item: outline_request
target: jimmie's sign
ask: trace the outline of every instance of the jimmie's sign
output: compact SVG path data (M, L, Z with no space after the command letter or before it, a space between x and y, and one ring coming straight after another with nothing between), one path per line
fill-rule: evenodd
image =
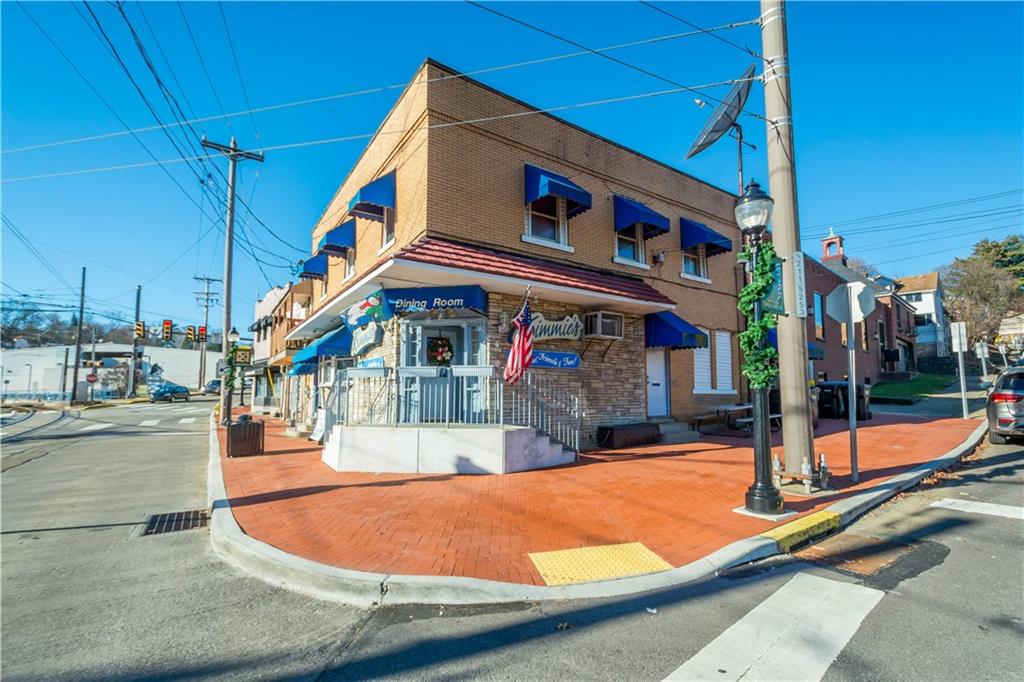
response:
M582 337L583 324L578 314L574 314L558 319L547 319L540 313L534 313L531 326L534 341L539 341L561 339L576 340Z

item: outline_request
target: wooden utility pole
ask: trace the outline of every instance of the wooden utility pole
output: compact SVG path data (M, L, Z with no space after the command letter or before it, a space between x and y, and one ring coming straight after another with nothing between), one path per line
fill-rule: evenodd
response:
M813 431L810 399L806 329L806 318L797 312L798 305L806 305L806 301L798 301L793 254L800 249L792 117L790 92L785 2L781 0L761 0L761 27L763 44L765 105L770 194L774 200L772 228L773 240L778 256L785 259L783 266L783 290L787 316L780 316L778 323L778 342L784 454L784 473L799 474L805 458L814 467Z
M226 362L230 349L230 343L227 332L232 328L231 317L233 243L236 167L238 160L254 160L262 163L264 159L263 154L238 149L236 139L232 137L228 146L208 141L204 136L201 142L203 147L216 150L226 156L229 161L225 233L223 293L222 357ZM220 398L221 420L225 423L229 423L231 417L228 396L233 387L226 386L222 380Z
M83 327L86 274L86 269L83 265L80 294L80 302L77 325L76 340L75 358L73 374L73 382L70 402L73 402L77 397L78 378L79 374Z

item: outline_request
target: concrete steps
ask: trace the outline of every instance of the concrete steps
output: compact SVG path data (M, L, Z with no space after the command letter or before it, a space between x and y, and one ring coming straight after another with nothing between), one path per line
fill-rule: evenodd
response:
M691 429L688 424L678 422L670 417L649 418L648 423L654 423L658 425L661 436L661 444L681 444L693 442L699 440L700 434L696 431Z

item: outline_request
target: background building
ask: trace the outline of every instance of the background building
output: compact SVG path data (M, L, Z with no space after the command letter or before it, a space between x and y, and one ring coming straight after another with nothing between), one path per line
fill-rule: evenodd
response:
M936 271L897 279L900 293L906 301L912 304L915 310L915 321L917 340L917 354L918 358L931 357L947 358L950 353L950 330L948 317L945 308L941 278Z

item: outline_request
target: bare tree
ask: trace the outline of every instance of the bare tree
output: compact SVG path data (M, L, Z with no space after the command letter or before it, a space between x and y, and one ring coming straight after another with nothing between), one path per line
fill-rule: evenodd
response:
M941 269L940 273L943 280L947 307L953 319L965 322L970 343L980 341L991 341L998 330L1001 320L1013 311L1024 307L1024 300L1015 277L1008 271L994 266L976 255L963 259L958 259Z

